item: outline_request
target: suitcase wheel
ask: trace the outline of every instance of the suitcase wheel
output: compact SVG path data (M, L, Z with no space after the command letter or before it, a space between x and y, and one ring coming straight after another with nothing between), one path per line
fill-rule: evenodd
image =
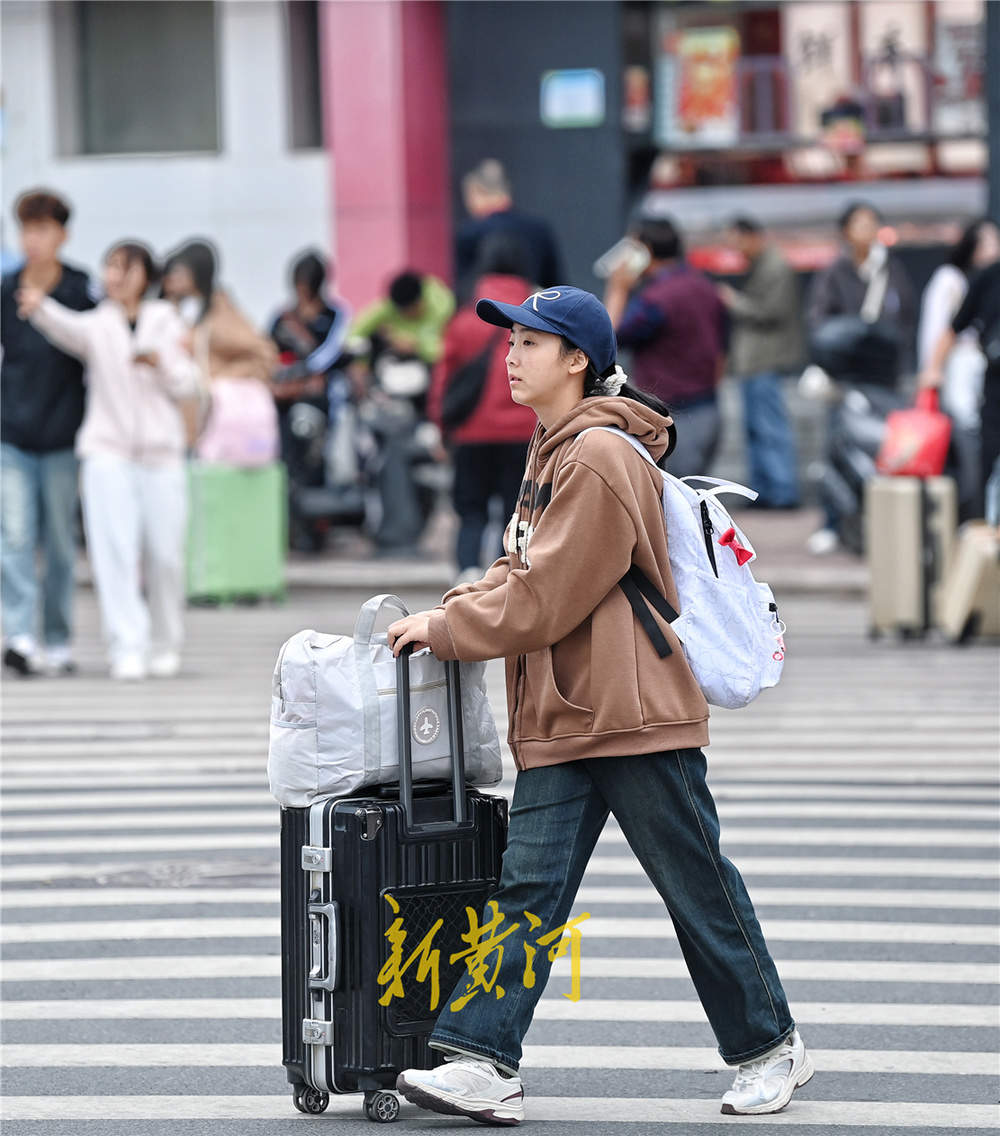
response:
M325 1111L329 1104L329 1094L304 1084L299 1084L294 1089L292 1094L293 1104L298 1111L307 1114L319 1114Z
M400 1105L398 1097L390 1091L365 1092L364 1103L365 1114L370 1120L380 1123L388 1123L397 1120L399 1113Z

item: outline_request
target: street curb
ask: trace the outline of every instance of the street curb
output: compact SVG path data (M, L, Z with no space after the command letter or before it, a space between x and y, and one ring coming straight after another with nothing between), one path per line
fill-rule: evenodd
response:
M312 565L290 565L287 575L287 586L291 590L355 589L372 593L422 588L445 592L454 585L454 570L449 563L415 564L373 560L372 561L330 562L320 569ZM840 566L833 572L820 568L804 568L794 573L766 574L765 578L777 597L796 595L815 595L865 597L868 591L868 572L862 565L847 570Z

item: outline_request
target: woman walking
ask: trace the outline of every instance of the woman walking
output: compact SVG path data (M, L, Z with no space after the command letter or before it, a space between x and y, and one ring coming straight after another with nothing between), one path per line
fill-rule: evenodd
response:
M676 609L678 602L668 559L659 474L625 440L593 427L613 427L635 436L659 462L671 451L675 430L663 404L623 383L610 316L596 298L573 287L536 292L519 306L483 299L476 305L480 319L511 330L507 363L512 399L538 416L517 511L508 529L507 552L479 581L453 589L439 608L400 620L388 628L393 648L429 646L440 659L506 659L511 746L518 769L499 891L492 898L511 925L533 914L540 934L564 926L589 859L610 812L668 908L685 959L725 1061L739 1069L722 1101L724 1114L778 1112L813 1073L741 876L719 850L719 823L705 777L708 707L668 622L651 614L673 651L662 658L634 616L619 582L634 564ZM548 951L533 954L534 983L523 982L524 956L513 947L503 952L494 981L504 999L482 990L469 999L464 978L439 1016L429 1044L449 1055L440 1068L402 1071L397 1087L406 1098L434 1111L510 1126L525 1116L518 1067L523 1039L551 969Z
M86 410L75 447L81 467L81 496L87 541L109 654L112 677L123 680L173 676L179 671L183 636L184 548L187 509L184 461L185 436L177 401L198 391L198 368L184 346L187 330L169 302L145 299L157 273L148 248L132 241L116 244L105 257L103 280L107 298L91 311L72 311L33 287L18 292L19 312L58 348L81 359L87 367Z

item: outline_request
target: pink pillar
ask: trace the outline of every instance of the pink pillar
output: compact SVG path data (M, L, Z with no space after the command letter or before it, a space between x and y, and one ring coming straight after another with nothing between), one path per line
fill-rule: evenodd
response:
M387 280L407 267L451 279L451 245L447 79L444 10L439 0L329 0L321 5L321 50L326 145L331 153L334 248L338 289L356 308L383 294Z

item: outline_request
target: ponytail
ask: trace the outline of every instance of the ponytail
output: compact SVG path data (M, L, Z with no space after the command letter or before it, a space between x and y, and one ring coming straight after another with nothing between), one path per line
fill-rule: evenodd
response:
M661 399L626 382L620 388L616 397L628 398L664 417L670 417L670 409ZM615 366L610 367L602 376L588 360L588 368L584 382L584 398L607 396L607 391L602 388L605 381L615 374ZM657 464L661 466L674 450L676 445L676 427L672 424L668 429L669 441L667 448Z
M606 387L606 381L616 375L616 367L614 363L601 374L588 357L588 366L584 377L583 392L584 398L595 397L607 397L609 393ZM664 417L670 417L669 407L661 399L626 382L617 391L616 397L628 398ZM669 441L667 449L657 464L662 465L665 460L673 451L676 445L676 427L672 424L668 429ZM566 353L576 350L576 346L566 336L562 336L562 351Z

